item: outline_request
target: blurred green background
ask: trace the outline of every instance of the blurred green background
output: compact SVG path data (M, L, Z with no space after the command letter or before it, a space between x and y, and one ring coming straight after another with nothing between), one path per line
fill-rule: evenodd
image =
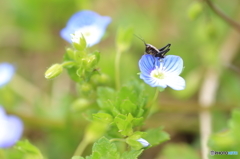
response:
M23 138L27 138L32 143L40 149L44 156L50 159L59 158L65 159L71 157L80 140L87 121L82 112L69 112L69 108L72 102L79 97L74 84L67 75L66 71L59 77L53 80L44 79L44 73L51 64L61 61L66 47L70 45L60 37L59 32L64 27L71 15L80 10L87 9L95 11L101 15L111 16L112 20L102 41L89 50L99 50L101 54L100 67L102 72L110 76L108 85L114 86L115 37L118 27L133 27L135 34L142 37L146 42L160 48L171 42L171 49L169 53L183 57L185 68L181 75L186 79L186 89L182 91L175 91L168 88L160 94L158 106L153 115L145 124L145 128L164 126L166 131L171 134L171 140L159 146L144 151L140 158L145 159L153 158L158 159L169 159L173 158L196 159L201 158L200 133L199 123L204 121L199 120L199 115L203 110L209 112L212 118L212 133L218 134L227 131L240 132L240 130L235 130L240 124L235 121L235 126L229 126L232 111L240 107L240 78L239 33L221 18L212 11L204 1L150 0L152 1L140 0L129 1L125 0L119 1L113 0L6 0L0 2L0 62L10 62L16 66L16 74L11 82L6 86L0 89L0 104L4 106L8 112L18 115L24 120L25 128ZM138 81L138 61L144 52L144 45L139 39L133 38L131 49L123 54L121 60L121 78L123 83L133 79ZM221 0L215 0L214 3L221 8L223 12L233 19L239 20L240 15L238 0L225 1ZM223 137L215 137L209 144L216 151L240 151L237 143L230 149L226 143L217 144L221 141L225 141ZM84 154L88 155L91 150L91 144ZM153 94L153 89L148 86L149 94ZM230 138L234 141L236 136L229 134ZM240 121L239 115L235 120Z

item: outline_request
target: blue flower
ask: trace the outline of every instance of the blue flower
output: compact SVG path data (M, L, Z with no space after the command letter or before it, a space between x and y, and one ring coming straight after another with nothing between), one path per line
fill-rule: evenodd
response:
M60 34L63 39L64 39L70 43L75 42L79 43L79 40L82 35L85 37L87 44L88 48L100 42L101 39L104 34L107 27L111 21L111 18L107 16L101 16L98 14L92 11L87 10L83 10L74 14L69 20L65 28L61 30Z
M140 77L140 78L144 80L144 82L148 84L152 87L158 87L165 88L168 86L175 90L183 90L185 87L185 80L181 77L178 75L182 72L183 66L183 60L178 56L173 55L169 55L164 58L159 59L158 57L155 57L149 54L144 54L146 55L143 55L139 62L139 67L141 72Z
M1 87L6 84L10 81L15 71L15 70L14 66L8 63L1 63L0 66L0 87Z
M13 115L6 115L5 111L4 111L3 107L0 106L0 148L5 148L13 146L17 141L21 138L23 130L23 124L21 120L17 117Z
M141 138L137 140L137 141L141 143L143 147L148 147L150 144L149 145L148 141L144 140L146 139Z

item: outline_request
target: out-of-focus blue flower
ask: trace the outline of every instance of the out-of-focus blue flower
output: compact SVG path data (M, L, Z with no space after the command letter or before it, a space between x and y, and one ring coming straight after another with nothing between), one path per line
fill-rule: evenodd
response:
M4 110L2 106L0 106L0 148L5 148L13 146L16 142L20 139L23 132L23 124L21 120L17 117L13 115L7 115Z
M148 147L150 144L149 145L148 141L144 140L146 139L141 138L137 140L137 141L141 143L143 147Z
M15 71L15 70L14 66L8 63L0 63L0 87L1 87L6 84L10 81Z
M144 82L148 84L152 87L158 87L165 88L168 86L175 90L183 90L185 87L185 80L181 77L179 76L182 71L183 67L183 60L178 56L173 55L169 55L164 58L159 59L158 57L155 57L149 54L144 54L146 55L143 55L139 62L139 67L141 72L140 77L140 78L144 80Z
M75 42L79 43L79 40L82 35L85 37L87 44L88 48L100 42L101 39L104 34L107 27L111 21L111 18L107 16L102 16L92 11L87 10L83 10L74 14L69 20L65 28L61 30L60 34L62 38L69 42L70 43Z

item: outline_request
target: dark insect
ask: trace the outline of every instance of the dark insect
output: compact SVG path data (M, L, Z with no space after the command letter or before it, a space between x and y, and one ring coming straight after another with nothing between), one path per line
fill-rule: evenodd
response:
M171 44L167 44L167 45L159 49L158 49L154 46L150 44L148 44L141 38L135 35L137 37L144 42L145 46L146 46L145 51L146 54L150 54L154 56L155 57L164 58L166 53L171 50L170 49Z

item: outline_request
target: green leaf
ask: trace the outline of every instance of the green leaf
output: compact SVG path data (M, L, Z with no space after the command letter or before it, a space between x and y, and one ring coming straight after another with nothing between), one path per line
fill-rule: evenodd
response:
M97 93L98 97L97 102L100 108L108 113L113 114L111 115L115 115L119 114L119 111L115 108L114 103L116 97L116 93L115 92L112 88L106 87L100 87L97 89Z
M235 139L240 142L240 111L238 110L234 110L232 114L232 119L230 121L230 127L234 136Z
M92 159L92 156L88 156L84 158L85 157L75 156L74 156L70 159Z
M85 38L83 35L79 38L79 42L73 42L73 44L74 48L75 48L80 51L82 51L86 49L87 47L87 43Z
M29 158L40 159L44 159L44 158L41 153L39 149L33 145L27 140L23 141L18 141L16 145L15 144L15 148L21 151L25 154L25 156Z
M129 151L124 152L121 158L122 159L137 159L139 155L143 152L143 149L139 150L135 150Z
M160 128L150 129L145 133L147 133L145 137L143 138L145 139L153 146L157 145L161 143L170 139L169 134L168 134L162 130L164 128L160 127L158 127Z
M142 109L145 104L145 99L147 99L143 96L142 91L138 91L139 88L135 88L140 86L134 85L134 86L130 84L129 85L122 87L120 91L118 92L117 97L116 106L119 111L123 114L127 114L130 113L135 117L139 117L143 116L144 110L145 109Z
M64 61L76 60L75 59L75 52L72 48L68 48L67 47L66 52L64 56Z
M76 82L81 82L82 80L77 74L78 67L74 66L72 67L67 69L67 71L71 79Z
M136 108L137 110L137 105L136 105L129 100L130 99L126 99L122 101L122 102L118 108L122 114L127 114L132 113L130 114L135 114Z
M145 118L141 117L139 118L134 118L133 120L133 124L132 122L133 126L139 126L143 125L144 119Z
M137 140L143 137L146 133L145 132L141 132L137 131L138 132L134 132L134 134L133 134L126 139L127 144L129 144L134 150L138 150L143 148L143 145L138 141Z
M101 137L106 131L108 127L108 124L96 121L93 122L89 125L88 126L86 129L85 135L86 139L88 142L92 142Z
M92 151L93 152L92 159L120 159L120 154L117 149L117 146L113 143L109 141L106 137L104 137L100 138L96 143L94 143Z
M91 103L88 99L84 98L80 98L76 100L71 104L71 110L76 112L85 110L85 109L89 108L89 107Z
M97 121L107 123L111 123L113 121L113 117L109 114L105 113L96 113L98 114L93 114L93 119Z
M134 28L129 27L127 28L119 28L117 34L116 41L117 49L121 52L127 51L129 48L131 44L132 39L134 30L132 29Z
M116 116L114 120L114 121L118 128L120 133L124 136L130 136L133 132L133 126L132 122L134 118L133 118L131 114L128 114L128 116L120 114Z
M134 114L131 114L135 117L140 117L144 116L144 111L147 100L147 98L148 92L146 95L145 88L145 87L143 83L141 83L137 80L133 79L125 86L121 88L120 92L118 94L118 103L121 103L124 99L128 99L137 106L137 109Z
M84 159L86 158L78 156L74 156L70 159Z

